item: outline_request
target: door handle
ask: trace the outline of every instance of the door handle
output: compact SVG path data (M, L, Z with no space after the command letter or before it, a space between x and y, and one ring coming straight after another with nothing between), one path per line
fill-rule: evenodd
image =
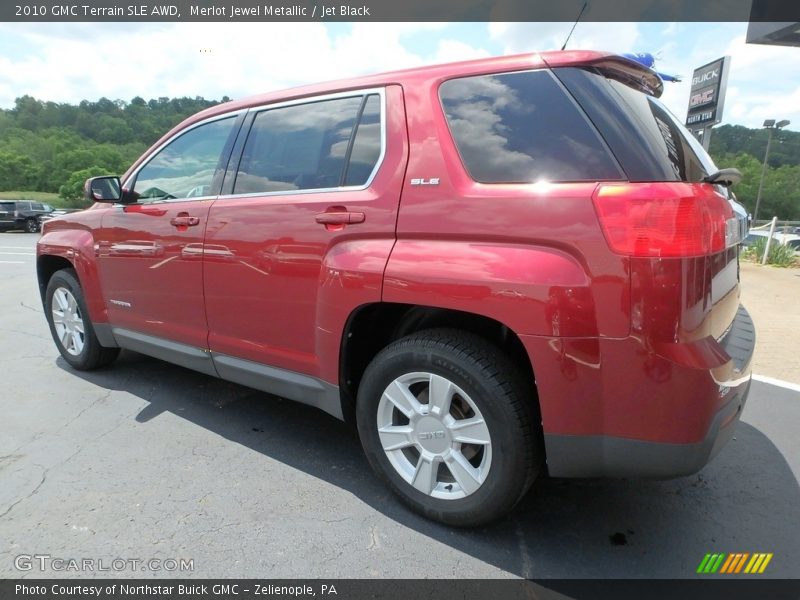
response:
M197 226L200 221L198 217L191 216L185 215L182 215L174 217L170 220L171 225L179 227Z
M365 222L365 214L361 212L339 211L325 212L317 214L315 218L317 223L325 225L341 225L361 223Z

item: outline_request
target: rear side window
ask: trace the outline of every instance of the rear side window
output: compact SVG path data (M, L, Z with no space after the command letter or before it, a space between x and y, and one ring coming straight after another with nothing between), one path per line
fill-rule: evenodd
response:
M622 179L622 173L601 139L581 111L548 71L528 71L457 79L444 82L440 88L440 98L451 132L464 164L472 179L484 183L522 183L540 181L589 181Z
M343 183L348 186L364 185L367 181L379 159L381 150L380 96L373 94L367 98L361 117L358 123Z
M13 212L15 209L15 204L12 202L0 202L0 211L9 212Z
M381 145L380 116L380 96L374 94L324 100L264 110L256 115L244 147L233 190L233 194L247 194L335 188L345 185L362 185L366 183L379 158Z

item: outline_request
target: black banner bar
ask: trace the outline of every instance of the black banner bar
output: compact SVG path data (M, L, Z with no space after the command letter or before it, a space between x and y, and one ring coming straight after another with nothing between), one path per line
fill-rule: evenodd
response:
M409 600L424 599L447 600L480 600L491 599L514 600L596 599L600 598L664 600L718 599L735 600L761 597L773 600L796 600L800 592L800 580L779 580L732 576L689 580L594 580L588 579L566 580L371 580L311 579L307 580L201 579L76 579L0 580L0 598L7 600L35 599L40 600L160 600L164 599L205 600L306 600L312 598L316 600Z
M330 0L186 0L4 0L0 5L0 20L23 22L225 22L315 22L358 21L381 22L407 21L420 22L474 22L497 21L532 22L573 22L584 6L584 0ZM580 21L609 22L674 22L678 21L729 22L800 22L800 3L795 0L716 0L712 2L699 2L695 0L590 0Z

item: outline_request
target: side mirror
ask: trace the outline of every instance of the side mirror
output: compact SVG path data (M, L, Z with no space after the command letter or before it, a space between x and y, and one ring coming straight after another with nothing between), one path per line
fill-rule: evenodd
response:
M121 201L122 197L122 191L120 179L115 176L100 176L87 179L84 185L84 192L86 200L90 202L116 203Z

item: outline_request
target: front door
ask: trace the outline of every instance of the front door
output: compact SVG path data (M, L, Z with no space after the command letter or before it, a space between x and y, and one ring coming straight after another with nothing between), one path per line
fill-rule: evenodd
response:
M99 275L105 295L110 325L115 328L182 343L201 349L207 348L207 327L203 302L202 269L202 245L210 207L217 194L227 160L237 119L231 116L199 124L179 134L157 150L125 184L139 199L132 204L114 206L104 214L97 242Z

